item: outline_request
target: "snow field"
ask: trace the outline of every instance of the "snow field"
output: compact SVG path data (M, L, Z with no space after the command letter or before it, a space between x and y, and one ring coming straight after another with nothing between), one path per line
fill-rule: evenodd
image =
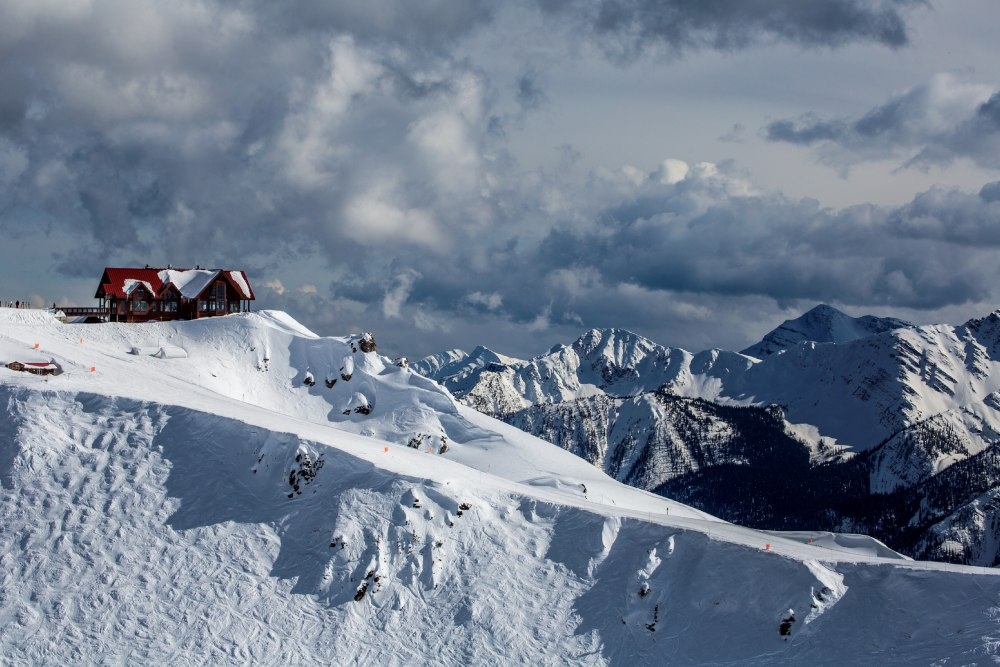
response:
M173 663L218 664L816 664L927 663L948 658L967 663L996 659L1000 639L1000 579L960 567L905 561L861 536L770 535L726 524L684 506L619 484L577 457L459 405L435 384L372 354L350 351L356 338L317 338L280 313L167 325L74 327L0 324L0 351L41 348L67 371L46 379L0 369L0 650L11 664ZM172 345L187 350L187 358L167 359L131 355L132 347ZM354 393L364 393L373 409L369 414L342 411ZM432 436L432 453L406 446L414 431ZM354 365L350 381L339 377L346 356ZM334 369L339 379L331 389L324 380ZM311 387L301 383L308 371L319 380ZM441 433L448 437L448 451L439 455Z

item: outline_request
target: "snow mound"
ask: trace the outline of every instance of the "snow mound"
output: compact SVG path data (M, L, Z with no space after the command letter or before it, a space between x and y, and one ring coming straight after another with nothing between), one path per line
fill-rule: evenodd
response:
M55 314L48 310L20 308L12 308L0 307L0 324L11 325L30 325L34 326L43 325L54 325L60 323Z

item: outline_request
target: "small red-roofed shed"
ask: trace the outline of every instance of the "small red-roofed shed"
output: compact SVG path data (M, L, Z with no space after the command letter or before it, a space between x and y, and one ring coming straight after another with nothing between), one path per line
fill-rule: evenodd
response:
M11 370L45 376L52 375L57 375L61 373L61 368L53 362L31 362L13 361L5 364L5 367Z

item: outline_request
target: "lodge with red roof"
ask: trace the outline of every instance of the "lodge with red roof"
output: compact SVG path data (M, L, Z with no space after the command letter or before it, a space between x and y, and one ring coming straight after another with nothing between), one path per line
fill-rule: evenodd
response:
M97 308L62 308L67 317L86 317L91 321L132 322L190 320L249 311L251 302L255 297L245 272L241 270L194 268L196 269L146 268L105 268L95 295L99 302Z

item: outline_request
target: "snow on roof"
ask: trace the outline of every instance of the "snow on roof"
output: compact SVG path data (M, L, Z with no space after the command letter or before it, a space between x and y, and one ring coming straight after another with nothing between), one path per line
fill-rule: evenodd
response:
M209 285L220 272L219 270L199 269L164 269L159 272L159 276L164 285L173 284L184 298L195 298Z
M130 278L126 278L123 282L123 290L126 295L130 295L140 285L146 288L151 295L155 295L156 291L150 282L143 280L139 280Z
M228 272L230 277L234 283L242 293L243 297L247 299L254 299L253 293L249 286L249 284L243 271L233 270Z
M18 362L25 366L40 369L57 369L59 368L57 364L50 362Z

